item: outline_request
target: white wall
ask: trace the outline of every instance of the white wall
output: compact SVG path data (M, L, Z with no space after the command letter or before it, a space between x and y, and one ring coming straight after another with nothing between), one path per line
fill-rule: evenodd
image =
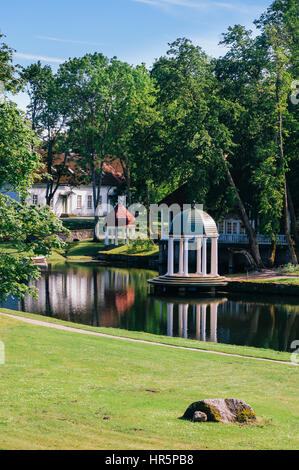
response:
M57 216L61 216L62 213L67 213L68 215L94 217L93 200L92 203L92 207L88 209L88 196L92 196L92 186L83 185L79 187L72 188L66 185L61 185L56 192L53 201L53 211ZM34 203L34 197L37 198L37 204L45 205L46 189L46 184L34 184L29 191L30 195L28 198L28 203ZM102 209L98 215L106 215L107 211L108 196L111 197L115 191L115 187L102 186L100 194L102 199ZM63 196L67 196L67 211L65 212L63 208ZM78 207L78 196L81 196L81 208Z

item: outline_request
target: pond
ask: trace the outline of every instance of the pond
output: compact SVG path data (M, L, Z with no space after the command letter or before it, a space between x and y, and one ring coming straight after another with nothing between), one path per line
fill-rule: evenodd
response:
M160 298L148 295L147 279L157 276L156 272L143 269L102 267L97 264L50 265L47 270L43 270L41 279L31 283L39 288L39 298L26 297L22 302L8 300L4 307L30 312L88 325L119 328L128 330L143 331L160 335L178 336L206 341L261 347L290 352L290 343L299 338L299 299L290 297L286 298L275 296L268 298L263 296L225 295L217 297L187 298Z

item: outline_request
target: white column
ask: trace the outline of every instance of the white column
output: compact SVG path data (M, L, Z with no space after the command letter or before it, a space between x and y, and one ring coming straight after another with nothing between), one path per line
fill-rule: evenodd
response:
M173 336L173 310L174 304L172 303L167 303L167 335L169 336Z
M188 276L189 275L188 272L188 239L186 238L184 238L184 268L183 272L184 276Z
M217 342L217 316L218 304L214 303L210 305L210 337L212 342Z
M161 238L163 241L164 237L164 212L162 209L161 214Z
M171 226L172 212L170 211L168 211L168 231L167 229L168 237L169 237Z
M197 238L197 263L196 272L197 274L201 274L202 265L201 260L201 239L199 238Z
M118 229L119 228L115 227L115 245L118 245Z
M188 310L189 304L184 304L183 307L183 337L186 338L187 338L188 326Z
M205 276L207 275L207 239L205 236L202 240L202 275Z
M183 238L180 238L179 247L179 274L183 274L184 270L184 255L183 242Z
M168 270L167 274L169 275L173 275L174 271L173 269L174 263L174 241L172 237L169 237L168 242Z
M105 245L109 245L109 231L108 226L106 226L105 235Z
M205 303L203 306L202 304L201 315L201 339L202 341L206 341L206 312L207 306Z
M215 276L218 274L218 242L217 238L212 238L211 241L211 274Z

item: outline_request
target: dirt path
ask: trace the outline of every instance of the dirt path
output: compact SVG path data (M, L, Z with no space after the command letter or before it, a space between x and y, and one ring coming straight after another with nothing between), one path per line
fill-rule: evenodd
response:
M10 314L0 312L0 315L15 319L27 323L39 326L41 326L69 332L82 334L96 336L125 341L146 344L183 350L188 350L203 353L215 354L225 356L249 359L283 364L287 365L291 365L298 366L298 364L291 362L275 360L272 359L260 358L236 354L209 350L206 350L188 347L171 345L155 342L124 337L111 335L103 333L90 331L52 323L42 321Z

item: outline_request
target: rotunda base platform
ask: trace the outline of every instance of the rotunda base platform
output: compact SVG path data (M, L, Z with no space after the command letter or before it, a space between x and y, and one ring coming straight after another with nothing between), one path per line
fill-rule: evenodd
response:
M215 291L225 287L228 283L227 278L217 275L208 275L204 276L196 274L189 274L189 276L184 276L180 274L168 275L167 274L149 280L147 281L156 294L170 294L176 293L180 295L192 295L203 292L209 292L215 295Z

